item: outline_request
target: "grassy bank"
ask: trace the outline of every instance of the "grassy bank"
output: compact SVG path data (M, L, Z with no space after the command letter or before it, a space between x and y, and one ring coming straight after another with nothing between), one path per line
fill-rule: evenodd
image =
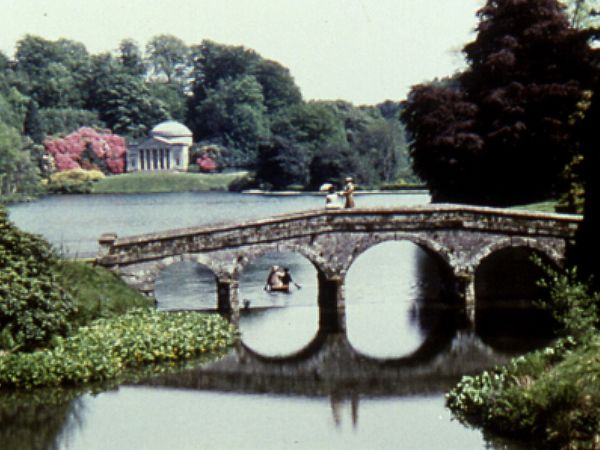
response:
M113 317L123 314L134 308L148 308L154 306L154 301L132 289L112 272L104 268L78 261L59 260L56 272L59 282L72 297L77 311L72 321L75 328L85 325L96 319Z
M97 194L130 193L188 192L207 191L228 191L248 178L248 172L241 171L239 172L210 174L165 172L157 173L132 173L110 176L95 182L91 188L91 192Z
M547 201L534 203L530 204L513 206L511 209L531 211L552 213L556 212L556 207L558 202L554 200L549 200Z

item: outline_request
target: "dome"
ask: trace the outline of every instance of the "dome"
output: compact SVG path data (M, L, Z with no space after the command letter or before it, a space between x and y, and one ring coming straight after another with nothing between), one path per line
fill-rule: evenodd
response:
M157 135L167 137L185 137L192 136L191 130L184 125L179 122L170 120L172 121L165 121L155 126L151 131L152 136Z
M192 144L192 134L191 130L179 122L170 120L159 123L151 130L150 135L154 138L164 142L173 144L178 143L190 145Z

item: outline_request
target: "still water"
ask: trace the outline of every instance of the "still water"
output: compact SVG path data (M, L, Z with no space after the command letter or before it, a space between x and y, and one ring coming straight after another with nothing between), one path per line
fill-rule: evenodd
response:
M317 271L301 256L288 253L269 253L252 262L240 277L240 296L248 306L240 316L241 343L220 361L172 374L158 376L93 394L84 392L38 393L24 397L0 394L0 447L4 449L328 449L451 449L518 448L515 443L497 440L453 421L442 396L464 373L475 373L548 341L549 329L532 327L532 311L519 308L510 311L512 319L488 325L496 313L488 309L479 315L488 321L467 328L461 312L441 296L439 268L429 255L409 242L387 242L370 249L353 263L345 283L347 333L330 334L318 328ZM226 193L182 193L174 194L48 197L33 203L10 206L10 217L20 228L43 235L68 256L90 257L97 253L97 237L106 231L126 235L197 225L236 221L322 207L324 200L318 196L263 196ZM157 280L157 306L166 310L189 309L214 310L217 302L213 276L206 270L189 262L168 267ZM288 294L272 294L263 290L268 269L273 264L287 266L300 286ZM427 194L357 195L358 206L394 206L428 203Z

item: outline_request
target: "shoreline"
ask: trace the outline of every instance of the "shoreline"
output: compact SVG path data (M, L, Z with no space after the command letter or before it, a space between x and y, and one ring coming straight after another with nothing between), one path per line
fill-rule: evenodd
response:
M257 189L251 189L247 190L244 190L239 193L249 195L276 196L298 196L305 195L322 196L326 193L317 191L268 191ZM380 194L383 195L392 195L415 194L428 194L429 192L426 188L418 187L413 188L409 188L394 190L362 190L353 192L355 196Z

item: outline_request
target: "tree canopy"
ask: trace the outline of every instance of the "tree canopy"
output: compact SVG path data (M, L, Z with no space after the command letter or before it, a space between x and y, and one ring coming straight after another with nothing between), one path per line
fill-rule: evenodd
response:
M501 2L489 0L478 12L479 22L476 40L463 47L469 68L451 79L414 87L409 94L402 116L411 137L410 145L416 171L431 187L434 199L476 203L504 205L545 199L555 194L559 188L562 170L570 158L571 136L572 130L569 119L588 84L586 63L589 50L586 36L571 27L563 7L555 0L506 0Z
M306 188L352 175L365 187L396 181L400 173L411 176L403 126L398 118L399 104L391 100L380 106L358 107L346 102L329 102L305 101L289 70L278 62L265 58L247 47L227 45L208 40L189 46L173 35L163 34L153 38L143 47L130 39L123 39L113 52L89 54L83 44L65 39L53 41L29 34L18 42L14 58L0 54L0 121L36 142L57 142L75 134L82 128L106 129L129 140L142 139L154 125L168 118L185 123L192 131L198 148L220 148L218 168L239 167L259 170L259 183L279 188L284 181ZM69 158L56 166L60 170L80 163L78 158ZM36 147L33 164L48 169ZM281 171L291 177L280 176Z

